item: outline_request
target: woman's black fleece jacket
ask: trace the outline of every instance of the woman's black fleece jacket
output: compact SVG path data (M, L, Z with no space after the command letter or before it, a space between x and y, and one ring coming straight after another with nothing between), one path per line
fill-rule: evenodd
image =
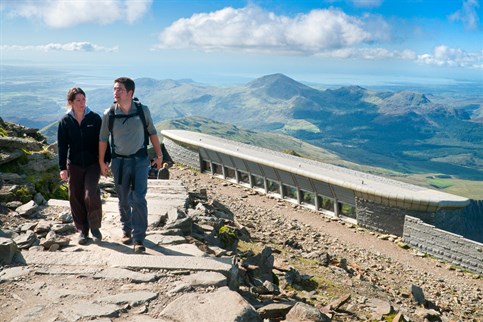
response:
M80 125L74 117L69 113L63 116L59 123L57 140L58 144L59 164L60 170L67 170L67 158L71 164L82 168L86 168L98 162L99 148L99 136L102 120L97 113L90 111L85 116ZM110 162L109 147L106 152L105 162Z

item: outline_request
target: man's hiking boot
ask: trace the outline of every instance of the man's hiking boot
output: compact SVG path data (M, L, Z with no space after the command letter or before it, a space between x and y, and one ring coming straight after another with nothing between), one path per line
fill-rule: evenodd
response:
M91 231L91 233L93 237L94 242L98 242L102 240L103 237L99 229L97 228L92 228Z
M145 253L146 250L145 247L142 242L135 242L134 245L134 252L140 254Z
M86 245L88 242L88 233L82 232L80 232L78 239L78 244L81 245Z
M132 237L130 233L124 232L123 233L123 237L122 235L121 241L123 244L128 245L132 243Z

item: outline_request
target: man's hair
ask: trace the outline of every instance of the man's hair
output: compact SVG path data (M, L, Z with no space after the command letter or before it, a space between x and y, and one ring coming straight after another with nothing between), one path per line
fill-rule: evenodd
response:
M126 89L127 92L132 91L134 95L135 87L135 83L131 78L125 77L120 77L116 79L115 78L114 83L120 83L124 85Z

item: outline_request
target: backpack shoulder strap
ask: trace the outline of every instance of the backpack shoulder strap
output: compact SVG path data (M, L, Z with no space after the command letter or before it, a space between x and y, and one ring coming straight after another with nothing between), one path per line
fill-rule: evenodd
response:
M142 106L141 102L136 98L133 99L133 100L137 109L137 113L139 116L143 124L145 137L144 145L147 147L149 144L149 134L147 130L147 123L144 112Z
M115 117L115 103L113 103L110 108L108 114L108 127L111 138L110 149L111 147L111 157L113 157L116 155L114 149L114 136L112 131Z
M115 104L112 104L109 110L108 115L108 128L110 133L112 134L112 132L115 116Z

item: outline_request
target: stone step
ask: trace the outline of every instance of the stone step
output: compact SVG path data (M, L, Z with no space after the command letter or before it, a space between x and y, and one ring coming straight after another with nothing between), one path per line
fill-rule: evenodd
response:
M148 186L173 186L184 187L181 180L162 180L152 179L148 179Z
M51 206L62 207L70 208L70 205L68 200L53 199L49 199L47 203L47 206Z
M144 255L140 254L125 254L117 252L101 252L102 256L97 256L90 251L80 252L40 252L31 251L22 253L26 262L30 265L69 266L88 267L114 267L134 269L141 268L175 270L214 271L227 275L232 266L230 258L217 258L205 257L183 256L155 256L148 254Z

